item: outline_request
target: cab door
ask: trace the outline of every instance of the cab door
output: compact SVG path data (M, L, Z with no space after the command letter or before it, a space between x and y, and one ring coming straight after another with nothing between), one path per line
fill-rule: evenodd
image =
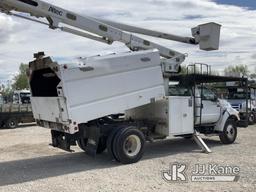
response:
M201 123L204 124L214 123L218 121L221 115L221 108L217 97L213 91L205 87L202 90L202 119Z
M14 93L13 98L13 104L20 104L20 98L18 93Z

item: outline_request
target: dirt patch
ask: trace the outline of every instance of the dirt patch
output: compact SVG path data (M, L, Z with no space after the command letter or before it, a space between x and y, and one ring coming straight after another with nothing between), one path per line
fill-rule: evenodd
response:
M256 130L256 126L252 126L246 129L239 129L238 139L234 145L222 145L217 137L207 138L205 140L214 153L208 154L201 153L194 141L180 138L159 142L147 145L145 154L143 158L139 163L131 165L121 165L111 160L106 151L95 158L86 156L81 150L75 147L75 153L67 153L49 146L50 140L50 130L34 126L11 130L0 130L0 191L20 191L62 191L72 192L79 191L166 191L231 191L256 191L256 144L255 140ZM212 164L236 166L240 167L239 180L236 182L220 182L216 183L208 182L191 182L191 172L196 164ZM188 180L186 183L176 183L164 181L161 172L169 169L169 166L175 162L187 164L188 168L187 172Z

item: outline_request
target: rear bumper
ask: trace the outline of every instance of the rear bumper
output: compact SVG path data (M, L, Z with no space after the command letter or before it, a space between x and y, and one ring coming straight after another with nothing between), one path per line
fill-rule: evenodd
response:
M38 125L38 126L50 129L56 131L70 134L74 134L78 132L79 130L77 125L70 124L66 124L53 122L43 120L39 120L37 119L36 121Z

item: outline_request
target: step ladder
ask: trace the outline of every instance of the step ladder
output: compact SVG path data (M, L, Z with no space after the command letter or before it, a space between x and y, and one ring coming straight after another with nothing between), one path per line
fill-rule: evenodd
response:
M203 93L204 83L199 83L201 84L197 87L200 87L200 96L197 96L196 93L196 86L197 84L195 79L194 80L194 88L193 92L194 96L194 118L195 116L194 125L195 128L196 124L196 122L199 117L199 124L196 125L202 126L202 111L204 106L203 105L202 96L203 98ZM208 65L203 63L195 63L187 66L187 74L191 74L191 73L195 75L195 74L203 74L210 75L211 73L211 66ZM195 101L198 99L200 99L200 101L199 105L196 105L197 102ZM199 108L199 115L197 112ZM195 77L194 75L194 79Z
M196 80L194 79L194 102L194 120L194 127L196 127L196 122L199 117L199 126L203 125L202 124L202 114L203 104L202 100L203 94L204 83L200 83L200 96L197 96L196 93ZM196 63L187 66L187 74L191 74L189 73L192 72L192 74L207 74L207 75L211 74L211 66L201 63ZM199 132L198 132L195 130L193 137L194 140L202 150L202 152L207 153L207 154L212 152L200 136ZM196 105L197 101L195 100L200 99L200 101L199 105ZM205 68L207 70L204 70L204 66ZM199 110L199 115L198 112L198 108ZM192 70L189 69L192 68Z

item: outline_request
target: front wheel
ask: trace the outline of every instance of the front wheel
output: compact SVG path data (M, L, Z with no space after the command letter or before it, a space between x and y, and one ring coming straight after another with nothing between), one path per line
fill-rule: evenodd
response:
M220 139L223 144L230 144L234 143L237 137L237 129L235 120L231 119L228 119L225 125L224 129L222 133L220 133L219 137Z
M255 115L252 111L250 114L249 112L248 121L249 125L253 125L255 122Z

